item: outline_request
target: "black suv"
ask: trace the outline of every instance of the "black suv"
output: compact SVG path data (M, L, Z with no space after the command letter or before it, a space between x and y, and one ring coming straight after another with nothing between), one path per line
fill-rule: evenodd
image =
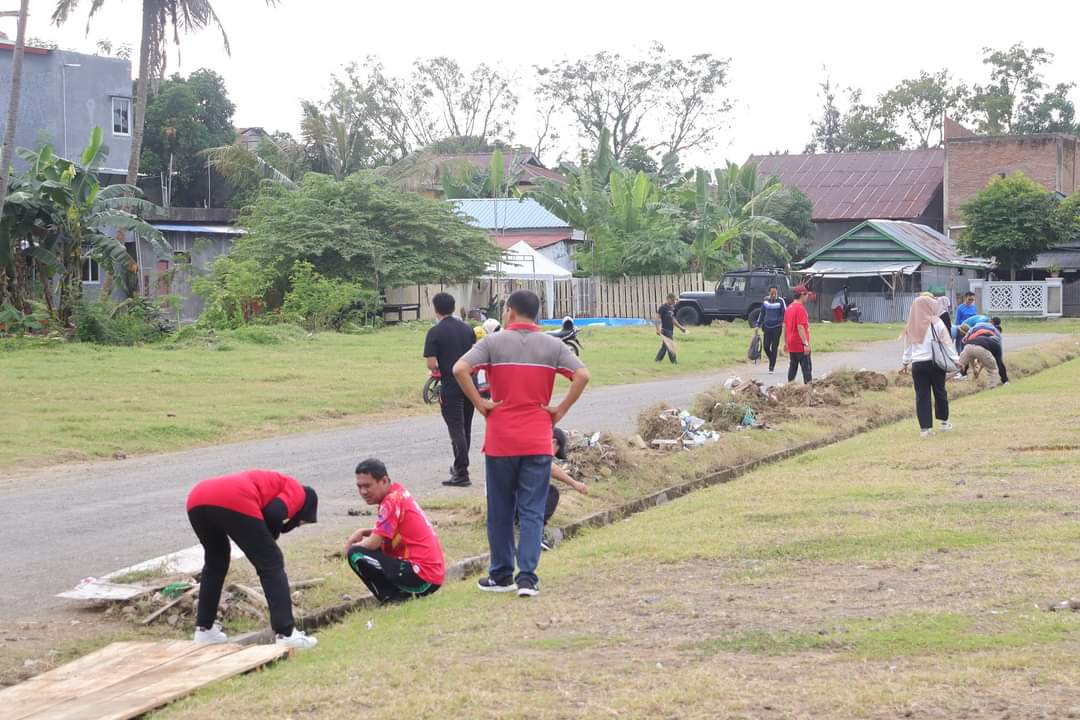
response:
M745 318L752 327L756 323L762 301L771 286L776 286L780 294L789 304L792 300L792 291L788 276L779 268L760 268L752 270L739 270L726 272L717 284L714 292L686 292L680 294L676 307L676 316L680 323L687 325L709 324L714 319L732 320Z

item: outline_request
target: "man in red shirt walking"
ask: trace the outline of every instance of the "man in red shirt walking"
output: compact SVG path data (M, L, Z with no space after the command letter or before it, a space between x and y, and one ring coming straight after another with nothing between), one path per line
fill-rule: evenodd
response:
M480 590L496 592L516 591L520 598L538 595L537 566L540 558L545 506L551 474L553 428L580 396L589 380L588 370L563 342L538 330L536 323L540 307L539 298L532 292L521 290L509 295L503 315L503 331L485 337L456 363L453 371L463 392L486 419L484 451L486 476L487 530L491 558L489 576L478 582ZM469 379L475 368L486 370L492 399L483 399ZM556 373L571 379L571 387L558 406L550 405ZM514 511L519 516L520 538L516 552L518 574L515 580Z
M793 295L794 301L787 309L784 316L785 346L790 358L788 374L788 382L794 381L797 370L801 367L803 380L806 385L812 381L810 334L808 315L804 306L805 294L799 290L794 290Z
M379 506L374 528L358 530L349 537L345 547L348 563L380 603L396 602L435 593L444 582L445 570L443 551L433 527L411 494L399 484L392 482L383 463L376 459L367 459L358 464L355 471L358 491L366 504Z
M269 611L271 624L276 636L276 643L298 649L314 648L318 641L295 628L288 582L282 553L276 542L280 534L317 520L317 495L312 488L300 485L294 478L273 471L254 469L201 481L189 493L186 507L190 523L204 549L205 559L200 584L194 642L203 644L224 643L228 638L215 621L221 594L231 557L230 538L241 549L257 571Z

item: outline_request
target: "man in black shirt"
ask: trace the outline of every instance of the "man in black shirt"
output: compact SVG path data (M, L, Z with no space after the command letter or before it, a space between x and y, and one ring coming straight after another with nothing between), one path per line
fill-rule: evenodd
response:
M676 295L668 293L665 304L660 305L657 311L656 330L657 334L662 336L662 343L655 359L656 362L661 362L667 354L672 364L678 363L674 350L673 331L676 326L685 334L686 329L675 317L674 309L676 304Z
M475 344L474 330L467 324L454 316L455 298L447 293L438 293L431 299L438 321L428 332L425 340L424 355L429 370L438 370L441 374L440 397L441 412L449 432L454 458L450 476L442 485L465 488L471 484L469 476L469 453L471 441L471 427L474 411L474 405L465 398L452 372L453 365Z

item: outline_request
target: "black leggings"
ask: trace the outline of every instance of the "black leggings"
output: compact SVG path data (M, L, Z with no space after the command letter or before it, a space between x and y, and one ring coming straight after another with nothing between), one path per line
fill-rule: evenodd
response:
M769 371L774 370L777 361L780 338L783 330L782 325L774 328L763 328L763 350L769 361Z
M415 574L411 564L377 550L371 550L359 545L354 545L348 549L347 560L349 565L380 603L400 602L411 598L429 595L437 591L441 586L425 581Z
M940 421L947 421L949 417L949 406L946 385L946 373L932 361L918 361L911 364L911 372L916 398L916 412L921 430L928 430L933 428L933 420L934 414ZM931 393L934 401L933 415L931 405Z
M294 624L289 587L281 551L263 520L221 507L204 505L195 507L188 511L189 520L204 550L205 559L200 584L196 626L208 629L214 624L226 575L229 568L231 552L230 539L235 542L256 569L269 609L271 625L275 633L286 636L293 634Z

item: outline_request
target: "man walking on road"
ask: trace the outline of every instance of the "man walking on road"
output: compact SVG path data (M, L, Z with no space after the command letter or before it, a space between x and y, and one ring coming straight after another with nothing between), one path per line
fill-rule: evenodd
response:
M669 293L666 298L666 302L659 306L655 323L657 334L662 337L662 343L655 359L656 362L661 362L667 354L671 363L676 364L677 360L673 338L673 331L676 326L685 334L686 328L675 318L674 309L676 302L676 295Z
M532 292L520 290L509 295L503 315L503 330L487 337L466 353L454 366L454 374L467 397L487 421L484 448L486 468L487 531L490 551L490 575L477 583L480 590L492 592L517 592L519 597L535 596L540 591L536 571L541 551L545 505L551 475L553 426L558 423L580 396L589 380L588 370L563 342L539 331L536 322L540 306L539 298ZM491 398L485 400L468 380L475 369L484 369L488 374ZM550 404L556 373L571 378L571 387L557 407ZM515 556L514 537L515 509L519 518L520 538L516 552L518 575L514 577Z
M472 347L475 341L475 333L471 327L454 316L455 300L449 293L440 292L433 297L432 301L437 321L427 334L423 353L430 371L438 370L441 376L440 391L440 410L449 433L454 458L449 478L441 484L453 487L466 487L472 484L469 475L469 454L471 443L471 428L474 412L472 404L467 401L452 371L457 360ZM472 385L472 379L468 378L467 383Z
M787 307L784 299L780 297L776 286L770 286L768 295L763 301L758 317L757 328L762 329L764 351L769 361L769 373L773 373L776 365L780 340L784 325L785 315Z
M784 318L784 326L785 346L790 358L788 374L788 382L794 381L797 370L801 367L804 384L810 383L812 378L810 335L808 316L804 306L804 294L796 289L793 293L794 302L786 310Z

